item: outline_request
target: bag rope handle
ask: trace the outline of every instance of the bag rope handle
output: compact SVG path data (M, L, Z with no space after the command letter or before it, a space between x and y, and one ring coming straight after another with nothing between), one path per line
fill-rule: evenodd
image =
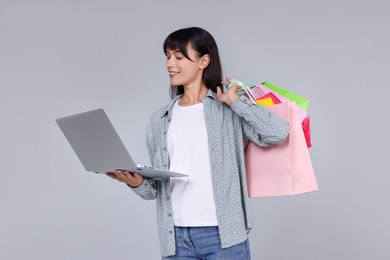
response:
M230 80L226 86L227 86L228 89L232 84L236 84L242 88L246 93L250 99L255 105L256 103L255 98L251 91L250 87L247 86L243 83L242 82L235 79L231 79L233 80Z

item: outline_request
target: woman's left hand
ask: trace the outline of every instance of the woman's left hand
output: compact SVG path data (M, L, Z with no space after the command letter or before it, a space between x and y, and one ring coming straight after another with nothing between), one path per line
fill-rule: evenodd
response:
M218 86L217 89L217 94L219 101L224 103L228 105L229 106L231 106L234 101L239 98L239 95L235 92L241 87L236 84L234 84L225 92L227 93L223 93L221 87ZM221 83L223 84L227 84L230 79L228 78L226 78L226 80Z

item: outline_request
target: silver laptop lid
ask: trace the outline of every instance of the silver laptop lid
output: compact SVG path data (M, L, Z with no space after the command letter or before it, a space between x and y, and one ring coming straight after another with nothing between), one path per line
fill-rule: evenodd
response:
M137 167L124 145L108 117L103 108L82 113L56 119L57 123L69 142L74 151L87 171L104 173L113 171L117 169L137 170Z

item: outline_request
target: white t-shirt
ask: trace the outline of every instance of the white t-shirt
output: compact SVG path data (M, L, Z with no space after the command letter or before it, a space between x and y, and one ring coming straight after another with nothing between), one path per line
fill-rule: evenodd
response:
M176 102L172 110L171 122L167 134L167 143L170 160L170 170L185 173L190 177L181 177L171 178L172 195L171 193L174 222L175 226L218 226L217 220L211 175L208 139L205 121L203 104L201 103L189 106L181 106Z

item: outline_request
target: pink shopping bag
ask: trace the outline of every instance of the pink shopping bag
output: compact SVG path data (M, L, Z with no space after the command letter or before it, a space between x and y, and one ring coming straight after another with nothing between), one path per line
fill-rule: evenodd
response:
M311 144L310 125L310 117L305 117L302 122L302 127L308 148L311 148L312 144ZM273 92L270 92L266 94L257 99L256 102L258 104L264 105L261 101L265 99L267 99L271 98L273 102L273 104L278 104L282 102L277 98ZM254 88L260 88L258 85ZM298 109L298 110L302 110L299 106Z
M318 190L318 188L315 176L304 134L302 130L302 126L297 105L295 103L288 101L268 107L271 111L289 122L290 126L290 132L288 137L284 143L267 147L260 147L250 141L245 149L245 156L249 197L262 197L291 195Z
M276 92L275 92L267 87L261 84L259 84L254 88L257 88L257 91L260 92L260 91L264 93L265 94L271 93L279 99L282 103L287 102L290 100L285 97ZM298 109L299 115L301 121L302 123L307 114L307 111L300 107L296 108Z
M273 104L278 104L282 102L271 92L270 92L266 94L257 99L256 100L256 101L268 98L272 98L271 99L273 102Z

